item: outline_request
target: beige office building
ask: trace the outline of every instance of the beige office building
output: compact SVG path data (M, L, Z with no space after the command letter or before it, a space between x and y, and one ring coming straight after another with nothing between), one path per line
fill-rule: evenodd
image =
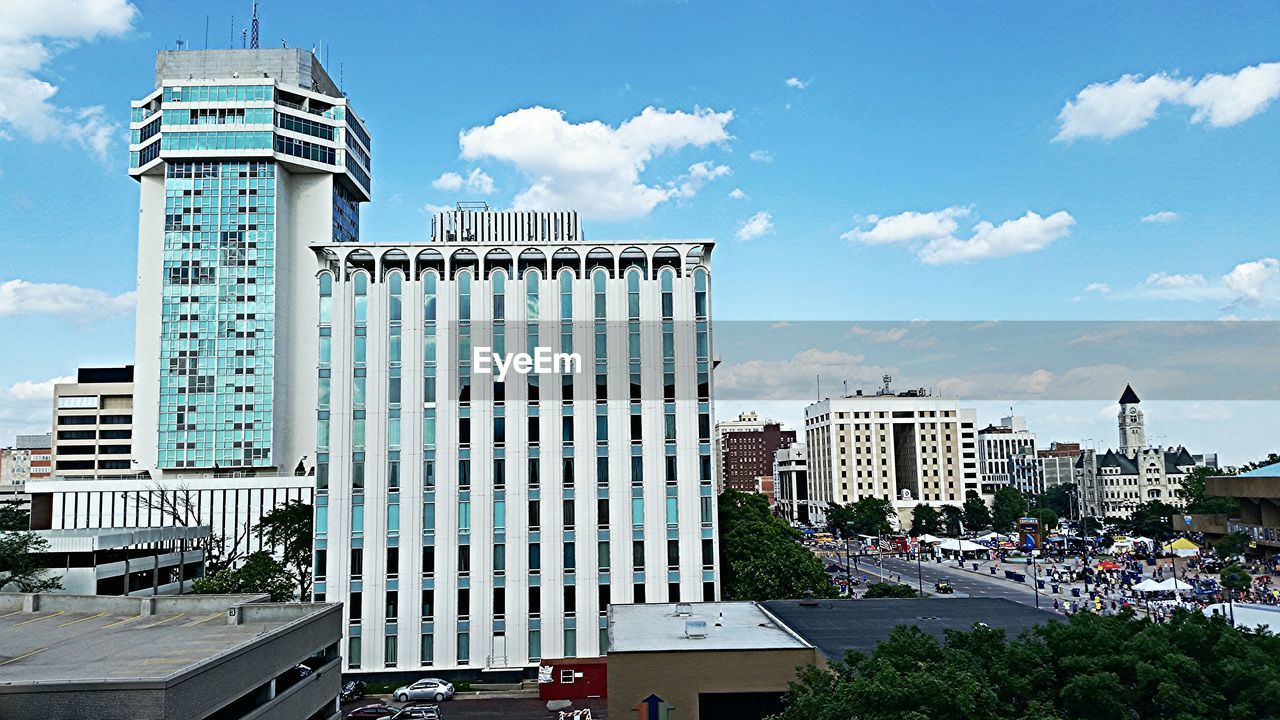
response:
M132 475L135 471L132 465L133 419L133 366L98 368L81 368L74 383L55 384L54 401L53 475L60 478L75 477L116 477Z
M958 399L932 396L923 389L894 393L886 387L873 396L860 394L824 399L808 406L805 412L805 440L808 450L809 501L822 507L852 503L869 496L891 500L903 529L909 528L912 509L921 502L933 506L962 505L967 490L980 491L975 428L976 410L961 408Z

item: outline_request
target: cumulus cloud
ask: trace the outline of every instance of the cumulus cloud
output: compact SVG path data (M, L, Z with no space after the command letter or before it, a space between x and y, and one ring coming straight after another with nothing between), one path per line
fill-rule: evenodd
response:
M755 162L768 164L773 162L774 158L774 154L770 151L758 149L749 153L749 159Z
M731 199L743 200L748 198L747 194L740 188L735 188L727 194Z
M803 90L807 88L811 81L801 80L800 78L792 76L786 79L785 83L787 87L799 90Z
M759 211L740 224L736 232L737 239L744 241L751 240L770 233L774 230L771 215L768 211Z
M1109 284L1101 282L1094 282L1089 284L1085 288L1085 292L1097 293L1100 294L1107 294L1111 292Z
M52 409L53 385L60 383L75 382L74 376L64 376L43 380L23 380L7 386L0 386L0 437L11 441L15 434L49 432L52 418Z
M672 196L684 199L693 197L706 184L716 179L731 174L731 167L710 161L703 161L689 166L687 173L677 180L667 183Z
M56 52L68 50L83 42L128 32L137 14L137 8L126 0L7 0L0 4L0 139L10 139L13 132L34 141L61 139L76 142L101 160L106 160L111 142L120 132L120 125L108 121L104 108L97 106L75 108L56 104L54 98L60 88L41 78Z
M1257 260L1239 263L1228 272L1217 278L1212 278L1200 273L1173 273L1162 271L1152 272L1131 290L1111 293L1110 298L1127 299L1228 302L1232 306L1256 306L1280 303L1280 261L1275 258L1262 258Z
M648 108L615 127L599 121L568 122L561 111L543 107L531 107L500 116L488 125L474 127L460 133L459 140L462 158L469 160L488 158L512 164L527 178L529 185L515 196L513 204L516 209L575 209L592 218L621 219L646 215L662 202L684 195L683 182L649 185L640 177L654 157L687 147L701 148L732 139L726 129L734 114L696 107L692 112Z
M970 207L951 207L936 211L926 212L907 211L897 215L886 217L871 215L865 219L874 225L867 229L855 228L843 234L842 239L860 242L869 245L876 245L940 239L952 235L958 228L958 220L971 214Z
M864 227L856 227L843 234L841 238L869 245L908 243L925 243L918 251L918 256L925 264L944 264L1002 257L1036 251L1069 234L1076 221L1070 214L1060 211L1047 217L1029 211L1024 216L996 225L985 220L977 222L968 238L956 237L960 219L970 216L971 208L957 206L935 211L925 212L910 211L887 217L872 215L865 218Z
M62 376L43 381L21 381L11 385L5 393L11 398L19 401L40 400L52 400L55 384L71 383L76 381L75 376Z
M0 317L27 315L58 315L76 319L94 319L130 313L134 309L135 293L131 291L117 295L112 295L103 291L66 284L50 283L34 283L19 279L0 282Z
M1178 213L1171 211L1160 211L1143 216L1139 221L1150 224L1159 224L1175 222L1180 219Z
M908 329L905 327L897 327L882 329L874 329L866 328L856 325L850 328L849 333L852 336L866 339L874 343L895 343L900 341L907 335Z
M1090 84L1064 105L1058 116L1060 128L1055 141L1069 141L1081 138L1114 138L1145 127L1165 104L1193 108L1191 123L1206 123L1214 127L1228 127L1244 121L1265 110L1280 94L1280 63L1265 63L1246 67L1230 75L1209 74L1198 79L1178 78L1162 73L1146 77L1129 73L1112 82Z
M495 188L493 179L479 168L474 168L465 178L460 174L452 172L446 172L432 182L432 186L437 189L447 191L458 191L465 188L468 192L485 195L492 194Z
M775 360L751 360L740 363L723 365L716 369L716 385L717 397L748 397L754 400L792 400L812 397L816 378L821 377L832 383L845 380L851 383L878 383L882 375L895 373L895 368L867 365L865 356L838 351L832 351L810 348L796 353L790 358Z

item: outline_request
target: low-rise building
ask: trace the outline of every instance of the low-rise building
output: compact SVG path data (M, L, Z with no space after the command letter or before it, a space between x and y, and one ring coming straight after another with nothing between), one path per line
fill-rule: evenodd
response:
M53 474L62 477L110 477L136 474L132 461L133 385L133 365L120 367L80 368L75 383L59 383L54 386L54 439L52 447Z
M210 534L209 525L192 527L74 529L33 531L48 543L48 549L39 556L48 576L60 577L62 593L92 595L175 595L190 592L195 579L204 576L205 556L203 547Z
M226 719L331 720L338 717L337 697L340 686L341 604L332 603L269 603L263 595L202 595L130 597L0 593L0 718L93 718L97 720L187 720Z
M803 443L794 442L774 452L773 464L773 484L776 511L790 522L808 526L813 522L809 505L807 470L807 451Z
M611 606L609 614L608 716L614 717L666 718L665 710L676 710L684 720L719 718L757 720L782 710L781 697L802 667L844 660L848 651L869 652L898 625L914 625L942 641L947 630L970 630L979 622L1013 636L1053 618L1053 614L1000 598L960 598L956 599L802 600Z

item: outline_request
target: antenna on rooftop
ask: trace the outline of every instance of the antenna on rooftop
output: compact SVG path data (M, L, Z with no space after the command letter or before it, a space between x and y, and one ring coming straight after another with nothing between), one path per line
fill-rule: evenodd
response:
M242 29L242 49L247 48L247 37L248 29Z
M258 3L255 0L252 5L251 36L249 49L259 49L259 20L257 12Z

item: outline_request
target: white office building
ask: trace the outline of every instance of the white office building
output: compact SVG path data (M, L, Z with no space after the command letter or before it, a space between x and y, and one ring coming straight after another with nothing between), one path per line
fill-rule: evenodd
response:
M1025 493L1043 493L1044 484L1036 454L1036 438L1034 433L1028 430L1026 419L1021 416L1007 416L1000 419L1000 425L990 425L978 431L979 467L982 483L982 494L990 496L999 488L1011 487Z
M821 400L805 408L805 433L808 458L809 498L819 508L855 502L867 496L890 500L902 528L909 528L911 512L918 503L937 507L963 504L967 490L978 491L980 486L974 425L977 412L961 408L958 399L931 396L923 389L892 393L887 386L875 395L856 394Z
M718 588L712 446L709 241L586 242L575 213L455 211L437 214L428 243L315 243L311 301L291 306L298 324L312 327L309 358L299 349L290 364L319 387L312 425L317 441L317 599L344 602L347 669L358 672L474 669L525 672L545 658L600 656L606 648L608 604L716 600ZM530 365L545 352L578 356L580 364L547 374ZM513 361L504 377L494 358Z
M825 524L825 515L818 513L816 518L808 496L807 449L803 442L795 442L775 451L773 457L773 480L775 507L789 522L807 526Z

